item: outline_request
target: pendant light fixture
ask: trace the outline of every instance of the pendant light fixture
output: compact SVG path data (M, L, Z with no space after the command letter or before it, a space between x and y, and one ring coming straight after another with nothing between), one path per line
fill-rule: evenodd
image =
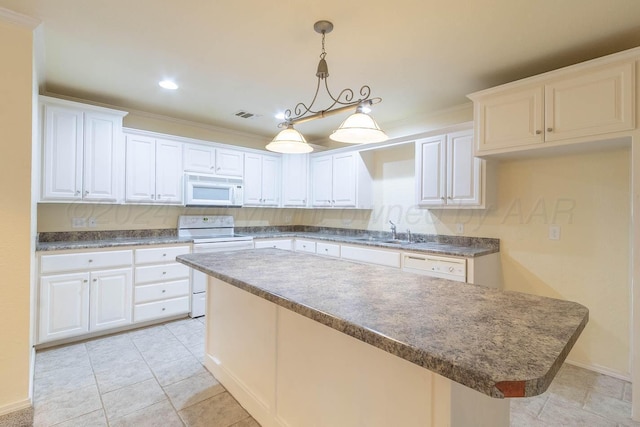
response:
M284 121L277 126L283 128L266 147L267 150L283 153L305 153L310 152L314 149L308 144L302 134L292 127L293 125L356 109L355 113L346 118L337 130L330 135L330 139L345 143L362 143L381 142L387 140L387 136L368 113L370 106L379 103L383 99L370 97L371 90L369 86L365 85L361 87L359 93L361 98L354 100L354 91L349 88L344 89L335 97L331 92L328 85L329 76L325 47L325 35L333 31L333 24L328 21L322 20L314 23L314 30L322 36L322 49L316 74L317 80L317 87L311 102L308 106L302 102L297 103L293 110L287 109L284 114ZM313 108L323 81L327 93L332 102L329 106L323 109Z

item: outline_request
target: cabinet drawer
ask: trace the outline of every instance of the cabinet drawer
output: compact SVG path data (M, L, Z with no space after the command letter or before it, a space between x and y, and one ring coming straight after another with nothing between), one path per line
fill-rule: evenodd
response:
M315 242L308 240L302 240L296 239L295 242L295 250L300 252L315 253L316 251L316 242Z
M175 262L176 256L190 253L190 250L189 246L179 246L175 247L135 249L135 264L143 264L167 262Z
M316 243L316 254L323 255L335 257L340 257L340 245L320 242Z
M82 253L72 253L56 255L45 255L41 256L40 265L40 273L45 274L68 271L103 269L103 268L124 267L132 265L133 257L133 252L129 250L121 251L90 252Z
M189 279L183 279L183 280L146 285L136 286L135 289L135 294L134 303L136 304L172 298L189 295Z
M189 278L189 268L185 265L177 263L135 267L135 284L158 282L166 282L166 281Z
M176 298L160 301L143 304L136 304L134 307L134 322L139 322L159 318L166 317L189 312L189 296L183 296L185 297Z
M283 239L281 240L258 240L254 242L254 248L274 248L286 250L292 250L293 248L292 239Z
M341 258L374 264L394 267L399 268L400 266L400 253L396 252L349 246L341 246Z

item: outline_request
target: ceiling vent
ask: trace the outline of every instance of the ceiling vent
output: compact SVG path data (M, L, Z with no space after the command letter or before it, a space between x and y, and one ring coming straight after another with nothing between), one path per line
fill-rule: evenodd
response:
M248 112L245 110L240 110L233 114L236 116L240 118L247 119L254 119L260 117L260 115Z

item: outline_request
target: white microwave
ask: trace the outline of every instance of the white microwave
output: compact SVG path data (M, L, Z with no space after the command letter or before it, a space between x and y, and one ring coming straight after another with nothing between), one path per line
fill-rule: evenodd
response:
M243 203L243 183L242 179L234 178L223 178L209 175L197 174L185 174L185 206L191 206L204 207L208 206L219 207L241 207Z

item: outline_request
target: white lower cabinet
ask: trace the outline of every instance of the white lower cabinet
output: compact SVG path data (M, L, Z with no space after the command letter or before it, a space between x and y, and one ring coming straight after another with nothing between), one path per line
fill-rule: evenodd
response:
M130 324L132 319L131 307L132 305L132 273L131 268L126 268L122 269L91 272L90 295L90 321L89 326L91 331L95 331L113 328Z
M89 332L89 272L83 272L42 277L40 281L40 293L38 342L42 342L71 337Z
M37 314L38 329L36 344L60 340L125 327L136 322L149 321L186 314L190 311L190 297L191 293L190 268L174 261L176 256L190 252L190 245L180 245L97 251L65 251L61 253L45 253L39 255L39 296Z
M66 253L40 256L40 273L40 283L38 307L38 331L37 344L81 335L93 332L127 325L131 323L132 277L132 264L133 258L131 249L114 251Z
M135 249L135 256L136 262L133 319L134 323L189 313L190 309L190 297L191 293L190 278L190 268L174 261L177 255L190 253L190 246L170 246Z

